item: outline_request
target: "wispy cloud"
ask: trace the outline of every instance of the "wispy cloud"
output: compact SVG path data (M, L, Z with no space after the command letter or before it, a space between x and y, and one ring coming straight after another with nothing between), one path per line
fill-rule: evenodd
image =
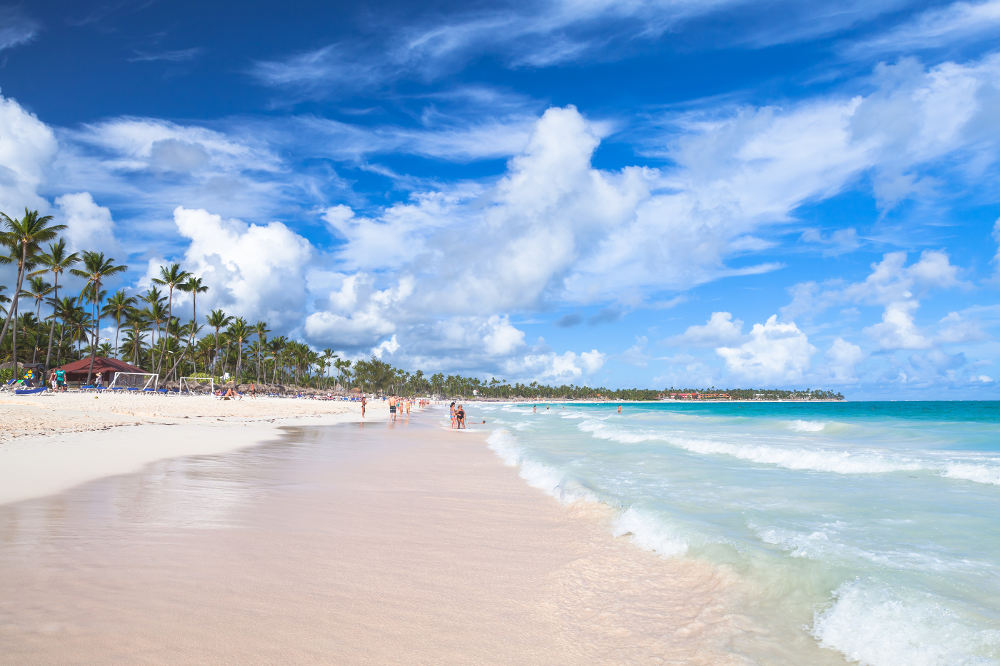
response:
M1000 34L1000 0L986 0L982 2L956 2L945 7L928 10L888 31L871 38L851 44L846 50L851 56L878 55L889 53L902 53L946 47L963 42L986 39Z
M156 61L175 62L183 62L190 61L198 57L206 51L203 47L191 47L186 49L155 51L146 51L136 50L133 56L127 59L131 62L151 62Z
M24 15L17 8L0 6L0 51L30 42L36 37L41 28L40 24L33 19Z
M684 48L711 49L726 45L759 48L820 37L855 27L911 4L912 0L849 0L820 8L792 1L781 0L762 6L742 0L638 0L627 2L599 0L545 0L443 16L433 15L404 27L387 27L377 39L340 41L278 59L257 61L249 73L263 84L295 91L301 97L328 97L350 92L383 88L401 80L432 81L464 68L468 63L481 58L496 59L509 68L538 68L622 59L661 42L666 34L684 41L684 27L697 24L714 37L688 42Z
M296 89L302 94L330 96L346 90L373 89L407 77L431 80L461 68L472 58L483 56L496 57L510 67L545 67L575 61L607 60L628 55L635 40L648 43L687 18L713 12L726 5L739 4L744 0L619 2L599 0L553 0L467 13L445 19L437 15L411 26L388 30L377 44L355 41L334 43L283 58L257 62L249 73L265 85ZM613 44L615 48L598 48Z

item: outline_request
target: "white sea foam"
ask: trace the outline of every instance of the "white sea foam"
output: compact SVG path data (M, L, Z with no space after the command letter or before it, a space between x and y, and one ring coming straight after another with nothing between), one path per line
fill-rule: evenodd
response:
M594 494L555 468L526 456L524 451L517 441L515 436L505 429L499 429L492 432L487 439L488 445L508 466L517 467L520 477L531 486L539 489L563 503L570 503L581 500L590 501L598 501Z
M949 478L965 480L983 484L1000 485L1000 465L979 464L967 463L953 463L947 465L942 475Z
M827 424L825 422L804 420L794 420L787 423L787 427L791 430L797 432L819 432L824 430Z
M736 444L711 440L675 437L653 430L626 430L616 429L603 422L589 420L578 424L578 428L599 438L626 443L640 443L660 440L694 453L713 455L726 455L755 463L770 464L794 470L807 470L848 474L874 474L898 471L916 470L922 467L919 462L875 452L858 453L846 451L814 448L784 447L761 444Z
M894 549L883 550L874 548L868 549L852 544L838 534L844 523L823 525L810 530L794 530L775 526L761 527L752 523L748 525L763 542L778 546L792 557L824 561L836 560L844 563L855 564L862 560L876 564L881 568L923 572L952 573L959 571L985 574L993 568L988 562L942 557L931 552Z
M577 424L577 428L594 436L606 440L632 444L665 439L664 433L653 430L627 430L607 424L603 420L589 419Z
M876 666L913 666L994 664L1000 656L1000 631L977 629L965 621L941 599L910 591L905 595L888 587L859 579L846 583L836 590L832 606L815 614L812 632L822 645L838 650L852 660Z
M613 526L615 536L630 536L632 542L642 548L649 550L666 557L680 556L686 554L689 546L678 530L669 526L663 517L630 507L619 515Z

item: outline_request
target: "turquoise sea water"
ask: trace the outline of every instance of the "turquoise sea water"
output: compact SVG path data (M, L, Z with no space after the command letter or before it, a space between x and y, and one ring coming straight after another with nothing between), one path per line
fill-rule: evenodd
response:
M536 414L530 404L477 404L492 430L489 445L510 464L517 464L525 480L564 500L593 499L616 509L615 532L665 556L702 558L738 572L758 590L757 610L769 619L860 662L875 664L1000 664L1000 402L851 402L843 403L784 403L626 404L621 415L609 404L540 405Z

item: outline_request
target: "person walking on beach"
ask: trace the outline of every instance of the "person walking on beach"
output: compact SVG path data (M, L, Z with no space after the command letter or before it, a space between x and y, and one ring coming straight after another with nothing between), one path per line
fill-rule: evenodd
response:
M396 421L397 401L395 396L390 396L389 401L389 405L390 419L393 423Z
M366 397L362 395L361 402L361 415L363 419L365 417L366 405Z
M457 429L466 429L466 424L465 420L466 416L463 406L460 404L455 412L455 420L457 424Z
M456 402L452 401L449 408L450 416L450 427L455 430L456 427L456 406L455 408Z
M65 380L65 371L60 369L55 371L57 385L59 390L66 391Z
M57 377L56 372L54 369L50 372L49 381L52 390L55 391L57 388Z

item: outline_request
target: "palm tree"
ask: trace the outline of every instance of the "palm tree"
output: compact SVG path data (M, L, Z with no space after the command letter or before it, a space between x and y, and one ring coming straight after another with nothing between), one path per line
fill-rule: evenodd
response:
M263 346L266 339L266 335L271 331L267 327L266 323L262 321L258 321L253 327L253 333L257 335L258 341L256 359L257 364L256 371L256 379L257 383L260 383L261 368L261 361Z
M116 323L116 335L114 345L114 356L119 359L119 336L123 317L132 309L134 308L137 302L137 298L133 296L128 296L124 290L119 290L108 299L101 314L113 317Z
M215 309L206 316L207 325L215 329L215 351L213 356L212 369L212 373L216 374L216 367L219 351L219 335L220 329L230 324L233 320L232 316L228 315L221 309Z
M11 300L9 297L2 293L7 287L4 285L0 285L0 304L9 303ZM0 310L3 310L6 315L6 308L4 308L0 305Z
M237 361L236 370L234 376L234 382L238 384L241 370L243 345L253 332L242 317L234 319L227 332L229 336L235 343L237 351Z
M78 253L67 253L65 240L61 238L54 243L50 243L48 252L38 256L37 263L44 268L30 274L34 276L46 272L52 273L54 279L53 284L53 300L58 301L59 276L65 271L69 269L79 261ZM55 309L53 309L53 315L50 325L48 345L45 361L45 368L49 367L52 345L52 340L54 336L54 327L56 322Z
M196 304L197 294L207 292L209 288L203 281L201 277L197 277L192 275L182 284L177 286L180 290L192 294L192 326L190 330L190 338L189 345L193 343L196 332L198 328L196 324L197 320L196 311Z
M126 353L130 352L133 360L133 365L139 366L144 337L149 323L146 310L131 309L126 312L126 320L129 327L126 332L125 344L124 346Z
M336 356L334 350L327 348L322 351L322 355L324 374L329 379L329 370L332 366L332 359Z
M40 307L45 297L52 292L53 286L47 282L40 276L34 276L29 278L29 287L22 292L21 296L34 298L36 305L35 322L40 321ZM36 335L34 349L32 357L32 364L37 362L38 343L40 336L40 332Z
M17 315L18 298L21 292L26 271L31 268L31 261L37 253L41 243L54 239L59 231L65 230L66 226L51 224L53 216L39 216L38 211L29 211L26 207L24 215L21 219L13 219L0 211L0 220L3 224L3 231L0 231L0 242L10 250L10 255L0 257L0 263L17 263L17 273L16 284L13 294L13 300L0 334L0 343L4 340L8 328ZM11 359L16 369L16 322L15 331L12 336L12 350Z
M114 258L105 257L104 252L84 251L82 258L84 269L72 268L71 273L86 280L84 291L90 290L92 297L92 317L94 322L93 333L92 349L96 350L100 321L100 316L97 305L102 296L100 287L103 281L112 276L127 271L127 265L114 265ZM94 363L96 356L92 354L88 371L87 383L89 384L92 376Z
M71 313L77 308L76 297L64 297L57 299L53 297L49 303L53 310L52 315L53 319L60 318L59 339L57 346L57 351L56 366L61 365L64 336L67 330L67 323L71 317Z
M189 272L181 270L179 263L174 263L168 267L164 266L160 266L160 276L152 280L154 284L168 287L168 304L167 315L168 327L172 316L172 297L174 289L180 285L185 283L190 276ZM163 341L159 358L156 367L156 373L160 372L163 358L166 348L166 343Z
M278 384L278 370L280 365L282 353L288 340L283 336L279 336L269 341L267 346L272 358L272 364L273 376L272 383Z

